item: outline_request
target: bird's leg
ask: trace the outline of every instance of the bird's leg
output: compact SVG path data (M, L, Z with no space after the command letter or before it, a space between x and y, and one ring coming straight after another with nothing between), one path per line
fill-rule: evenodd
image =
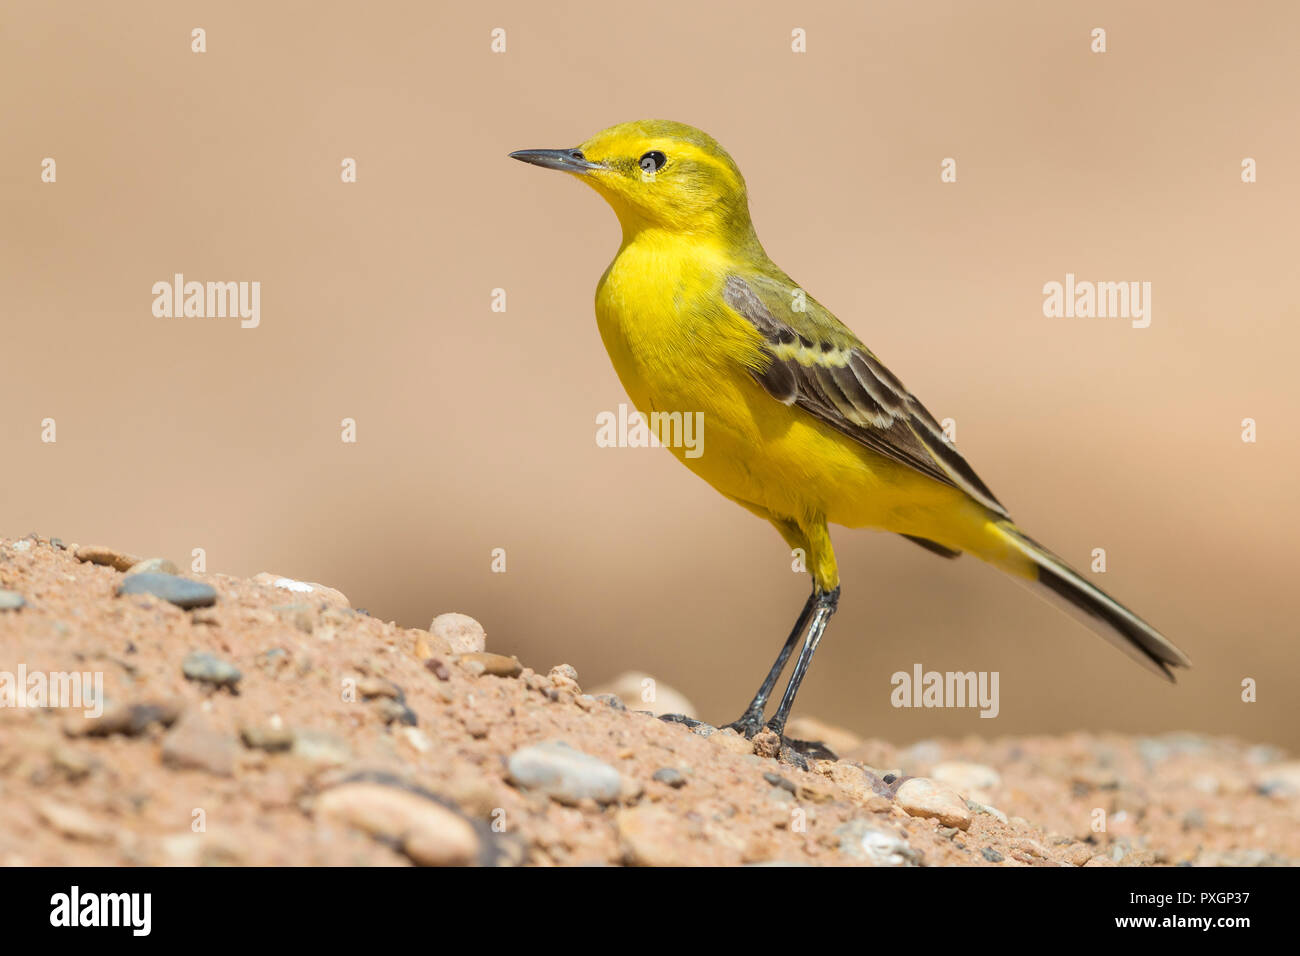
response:
M751 738L762 728L765 708L770 695L782 672L796 642L803 632L813 614L818 595L815 587L806 602L790 634L765 679L744 713L739 719L725 726L736 731L747 738Z
M815 591L810 603L813 608L812 622L794 667L793 672L776 712L766 726L776 734L783 735L784 728L798 691L830 618L836 610L841 589L837 585L832 591Z

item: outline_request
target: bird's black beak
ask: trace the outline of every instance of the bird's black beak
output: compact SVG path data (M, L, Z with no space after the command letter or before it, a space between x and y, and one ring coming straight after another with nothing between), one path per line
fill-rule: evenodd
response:
M511 158L542 167L578 174L585 174L591 170L603 168L602 164L589 162L579 149L529 149L516 151L509 154Z

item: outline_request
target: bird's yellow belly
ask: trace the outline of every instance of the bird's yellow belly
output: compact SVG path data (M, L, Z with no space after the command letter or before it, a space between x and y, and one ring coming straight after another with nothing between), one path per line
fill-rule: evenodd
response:
M754 381L745 364L757 355L758 343L747 328L706 316L684 329L682 304L671 283L633 284L619 274L617 259L598 289L596 308L599 328L609 356L632 402L643 413L697 414L700 430L695 447L669 446L679 460L721 493L777 516L803 522L818 518L850 527L872 527L912 534L935 533L943 513L950 529L953 505L964 507L968 500L962 493L883 457L797 409L777 402Z

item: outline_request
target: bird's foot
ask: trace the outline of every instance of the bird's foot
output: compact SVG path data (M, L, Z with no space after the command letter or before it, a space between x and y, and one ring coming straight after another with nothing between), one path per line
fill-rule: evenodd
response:
M783 735L779 736L769 730L766 730L755 738L756 743L762 741L762 747L756 747L756 753L802 770L811 770L813 762L823 760L838 760L837 756L822 743L798 740Z
M805 765L808 760L825 760L836 761L840 758L822 742L800 740L781 735L780 759L786 762L797 763L791 758L798 757Z
M666 722L681 724L692 730L702 726L708 726L705 722L692 718L682 714L660 714L659 719Z
M761 711L747 710L739 719L723 726L723 729L732 729L747 739L751 739L764 728L763 715Z
M775 718L764 726L764 732L779 739L779 746L773 747L779 760L796 765L802 769L808 769L809 760L828 760L835 761L840 758L823 743L819 741L807 741L789 737L784 732L784 725L778 726Z

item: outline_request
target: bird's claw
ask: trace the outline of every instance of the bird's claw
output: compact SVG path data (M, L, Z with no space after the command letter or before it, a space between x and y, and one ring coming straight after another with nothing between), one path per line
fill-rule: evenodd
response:
M701 726L707 726L704 722L687 716L682 714L662 714L658 716L660 720L667 722L681 724L692 730Z
M764 728L763 716L762 712L748 711L738 719L728 724L724 725L723 729L732 729L747 739L751 739Z
M781 735L781 748L780 753L781 759L787 762L797 762L787 758L787 754L803 758L804 764L809 760L824 760L837 761L841 759L823 743L819 741L806 741L788 737Z

